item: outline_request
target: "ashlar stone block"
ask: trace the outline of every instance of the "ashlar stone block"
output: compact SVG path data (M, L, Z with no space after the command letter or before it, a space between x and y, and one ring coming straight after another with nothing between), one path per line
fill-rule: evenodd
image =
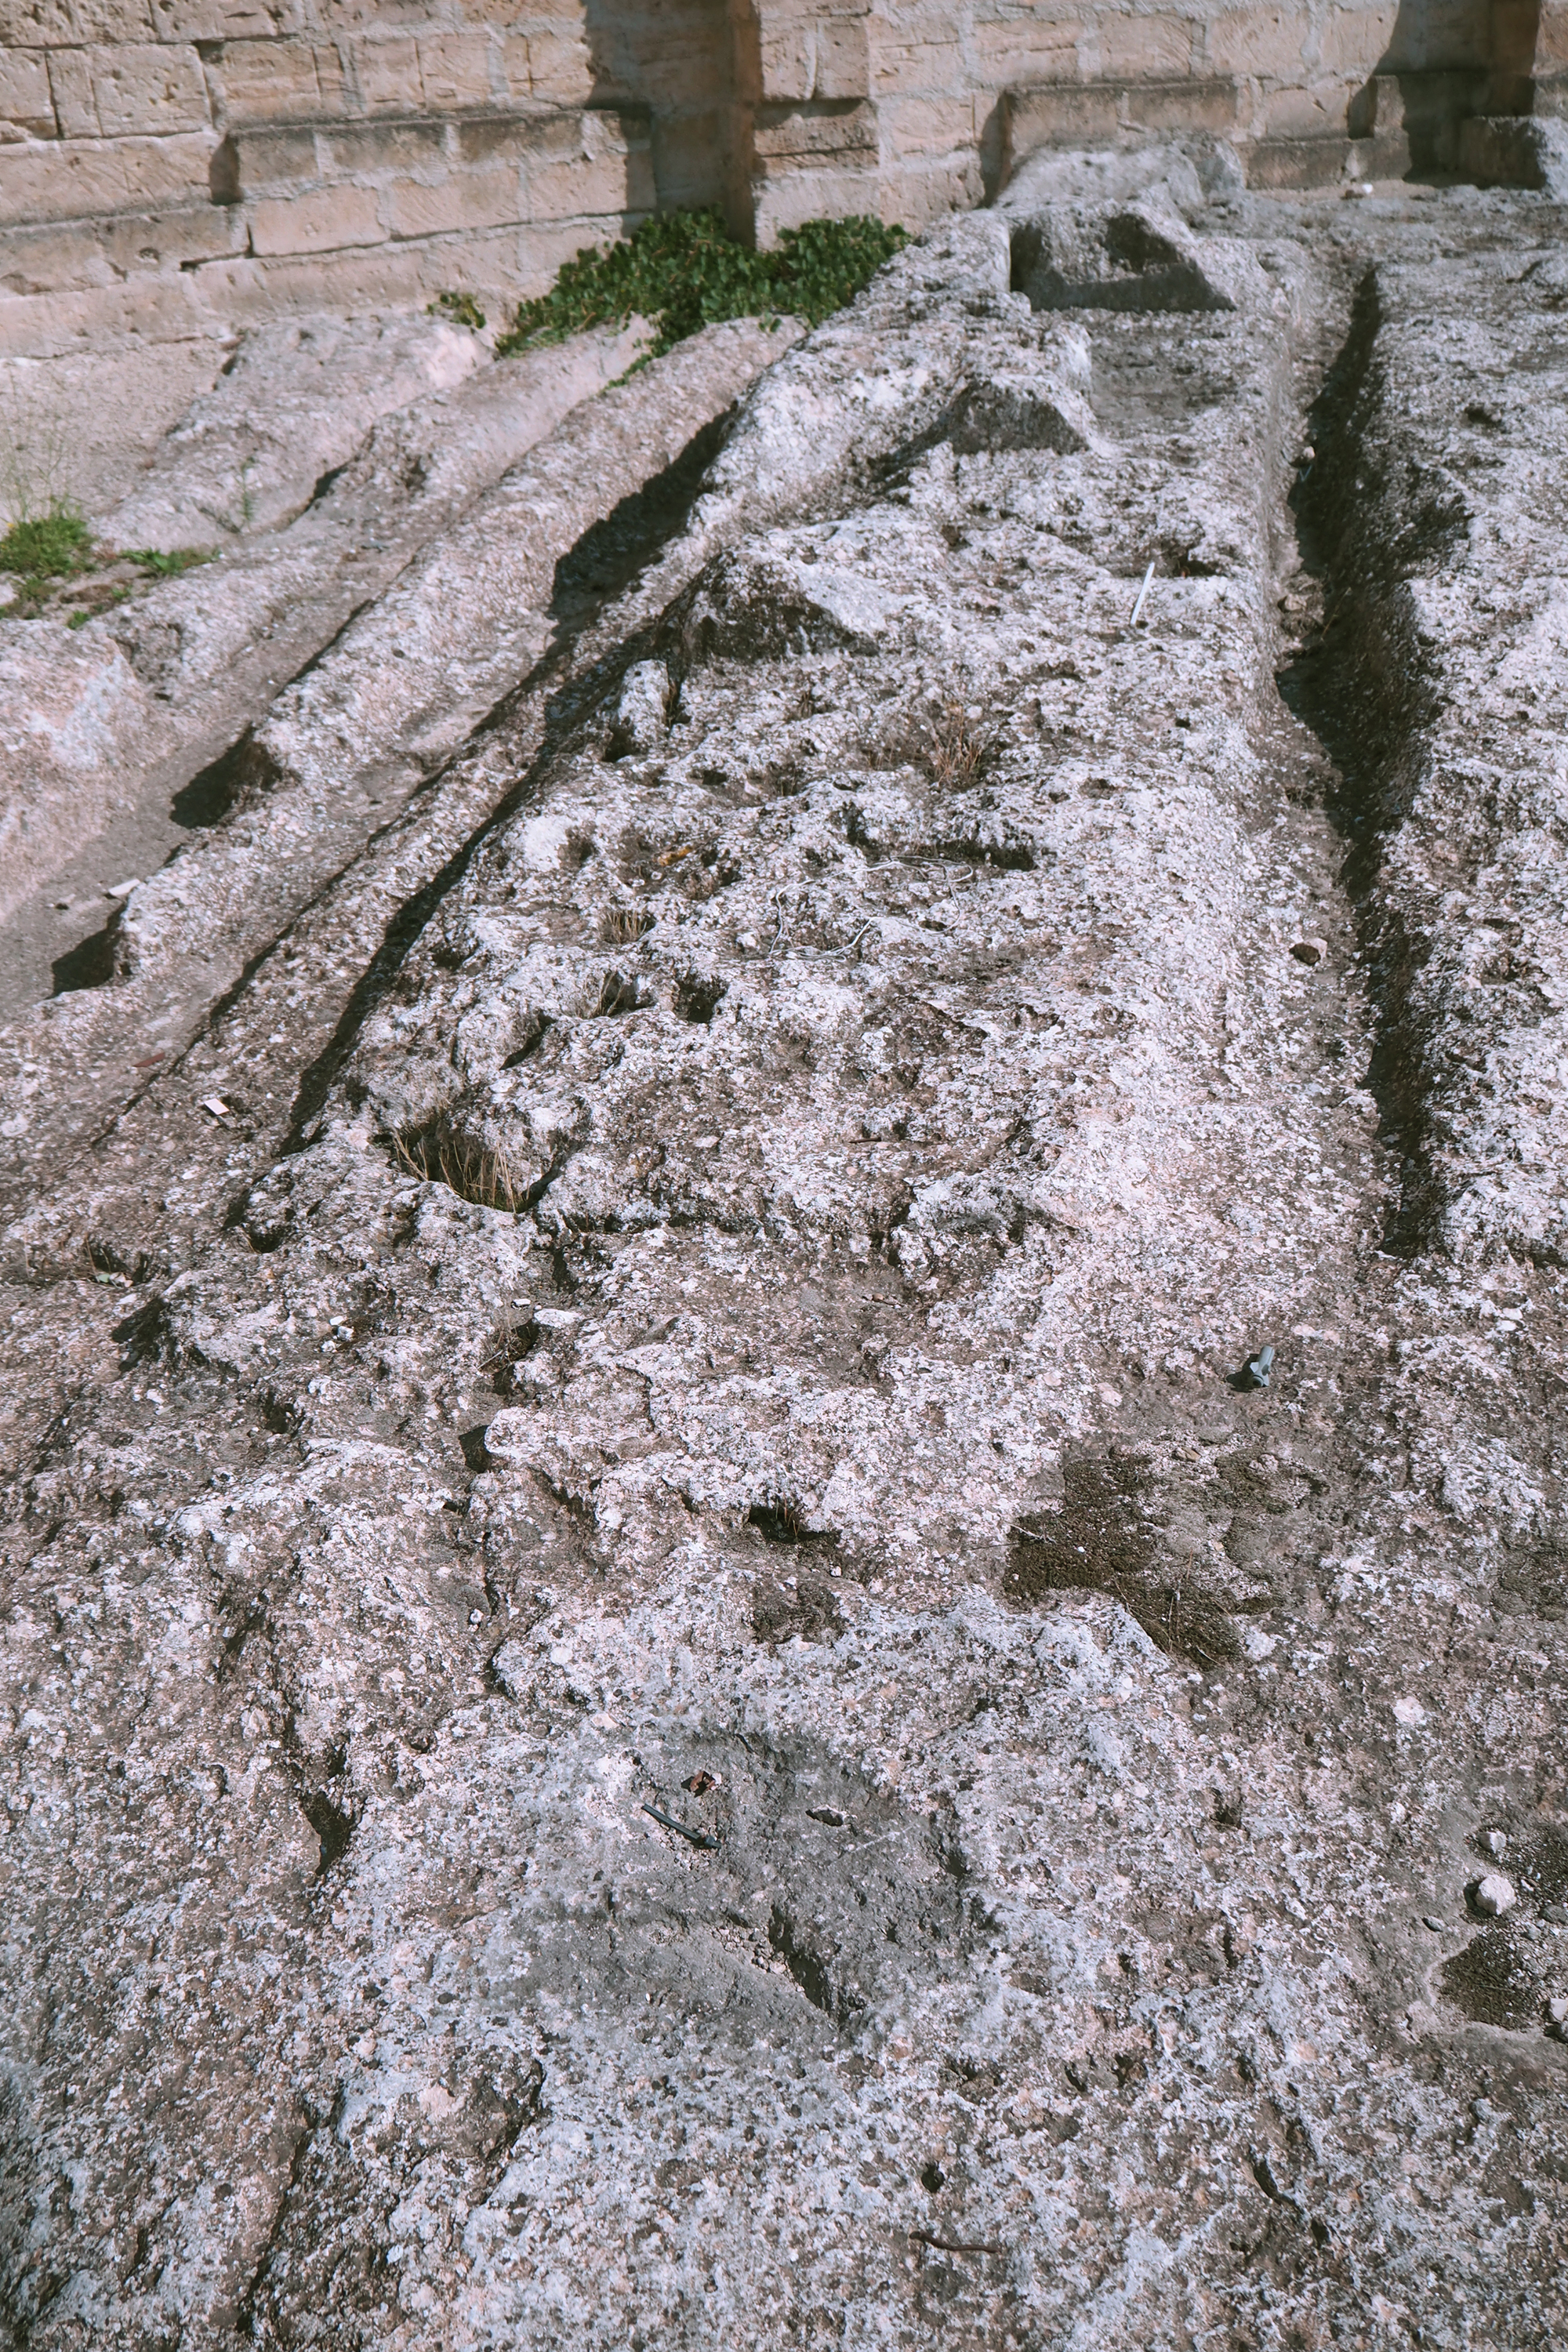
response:
M931 96L963 91L967 82L962 47L956 38L929 37L878 38L872 54L870 89L879 100L885 95Z
M366 110L393 110L407 114L418 111L422 97L418 43L412 34L393 33L353 40L349 47L353 83Z
M1100 19L1099 37L1100 75L1107 79L1142 82L1176 79L1186 75L1192 66L1193 27L1186 20L1172 16L1107 16Z
M934 163L975 142L979 132L979 112L984 101L970 96L946 99L896 99L884 100L877 111L883 153L893 162L927 157Z
M1058 84L1011 89L1004 94L1004 151L1010 166L1040 146L1060 144L1087 144L1114 137L1119 125L1119 90L1113 86L1065 79Z
M816 16L775 24L765 21L760 47L762 96L769 102L865 97L869 88L870 62L866 18L856 16Z
M351 179L387 185L407 177L434 178L443 175L449 128L437 121L405 120L395 122L340 123L326 127L315 135L323 176L333 181Z
M215 200L229 205L253 197L302 193L321 179L323 169L314 131L309 128L239 128L232 130L213 154L209 182Z
M527 218L543 222L587 215L621 215L651 211L656 198L649 150L646 142L637 146L584 136L575 154L530 169L526 178ZM585 127L595 118L584 116Z
M384 192L380 215L394 238L402 239L520 223L524 217L522 182L519 170L499 163L486 168L451 174L436 185L409 181L400 182Z
M852 153L875 155L879 144L876 110L868 104L855 105L765 106L758 110L753 131L753 152L758 159L778 166L795 159L834 158Z
M178 269L242 249L244 239L244 218L236 209L202 203L156 214L51 223L0 229L0 286L13 295L32 295L57 289L113 285L136 277Z
M335 46L301 40L248 40L225 43L206 62L206 75L216 113L226 125L277 121L329 119L345 110L343 64Z
M868 157L862 168L835 168L826 163L816 168L799 167L780 173L776 165L765 165L752 177L757 243L763 247L776 243L781 231L815 218L877 211L879 190L874 157Z
M1319 37L1319 59L1321 71L1360 79L1369 77L1386 53L1393 26L1393 11L1385 7L1368 8L1347 5L1331 7L1321 23Z
M1219 134L1234 131L1240 119L1241 95L1237 82L1226 76L1132 85L1126 89L1121 111L1126 127L1143 133L1205 131Z
M147 44L89 51L91 80L100 133L109 138L144 132L161 135L205 128L211 119L206 86L195 48L184 45Z
M1039 85L1068 85L1084 79L1089 68L1085 50L1092 31L1091 22L1077 13L976 22L971 41L978 73L984 85L1007 90Z
M534 100L559 105L585 104L594 93L595 71L588 43L580 30L530 25L526 33L530 93Z
M152 30L156 38L172 41L225 42L247 38L297 36L310 30L302 0L274 0L274 5L263 5L263 0L151 0Z
M1305 88L1286 89L1271 93L1265 102L1260 128L1265 136L1295 139L1346 136L1347 110L1352 93L1341 80Z
M0 50L0 122L10 124L34 139L54 139L58 130L47 57L39 51Z
M419 34L416 44L419 78L424 103L434 110L447 110L503 100L507 94L498 44L483 28L462 28Z
M60 139L95 139L100 133L89 54L84 48L71 47L50 51L47 62L54 114Z
M389 233L381 220L375 190L351 186L321 188L294 198L261 200L249 208L251 249L258 256L307 254L384 242Z
M210 134L182 133L163 139L129 138L110 141L59 141L8 150L0 181L0 224L79 218L128 211L145 211L187 201L206 185L213 142Z
M1316 54L1316 32L1312 17L1304 11L1256 6L1227 10L1209 26L1207 62L1217 72L1283 83L1300 83L1309 54Z
M149 0L0 0L0 48L48 48L146 40L155 37Z

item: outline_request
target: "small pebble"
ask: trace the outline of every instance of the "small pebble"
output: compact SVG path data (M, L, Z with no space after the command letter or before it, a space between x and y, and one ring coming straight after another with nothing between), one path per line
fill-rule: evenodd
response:
M1559 2027L1568 2024L1568 1997L1558 1996L1549 2000L1547 2006L1548 2018L1552 2024Z
M1319 938L1299 940L1291 947L1289 951L1293 959L1309 967L1315 967L1322 961L1327 952L1327 941Z
M1479 1841L1481 1850L1494 1860L1501 1861L1507 1850L1508 1841L1506 1832L1494 1829L1483 1832Z
M1425 1915L1423 1924L1434 1933L1441 1933L1446 1924L1441 1917L1436 1915Z
M1470 1893L1475 1910L1484 1916L1499 1916L1512 1908L1517 1899L1515 1889L1508 1878L1500 1873L1489 1872L1477 1881Z

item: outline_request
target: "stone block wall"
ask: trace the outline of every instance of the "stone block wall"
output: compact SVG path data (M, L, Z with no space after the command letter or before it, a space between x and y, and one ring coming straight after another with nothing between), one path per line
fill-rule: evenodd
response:
M824 209L873 209L913 225L994 192L1020 157L1042 145L1094 143L1177 131L1206 131L1233 141L1254 184L1300 185L1336 179L1346 170L1382 174L1456 167L1460 121L1484 111L1561 110L1568 43L1568 6L1551 0L913 0L875 8L848 0L833 8L762 0L762 72L751 183L755 217L763 235Z
M672 0L602 23L596 0L553 16L520 16L485 0L437 16L345 0L288 0L265 11L245 0L0 0L0 352L52 352L121 332L164 335L217 330L280 309L409 304L459 289L512 301L546 285L562 260L587 242L615 237L657 207L724 200L731 131L731 35L723 0Z
M623 231L656 207L723 201L735 225L764 240L812 215L867 210L915 226L986 195L1033 147L1199 129L1234 140L1254 180L1282 184L1453 162L1464 115L1561 110L1568 80L1568 0L559 0L558 13L531 13L513 0L0 0L0 351L51 351L110 335L198 333L279 308L410 303L454 288L510 300L542 287L570 251Z

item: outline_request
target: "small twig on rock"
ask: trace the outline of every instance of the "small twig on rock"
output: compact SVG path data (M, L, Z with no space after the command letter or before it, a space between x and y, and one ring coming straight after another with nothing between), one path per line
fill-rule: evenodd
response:
M666 1828L681 1835L697 1847L707 1850L716 1850L720 1843L716 1837L691 1828L651 1804L645 1801L640 1809Z
M996 2243L952 2242L925 2231L912 2231L908 2233L911 2242L926 2245L937 2250L960 2254L1005 2255L1011 2249Z

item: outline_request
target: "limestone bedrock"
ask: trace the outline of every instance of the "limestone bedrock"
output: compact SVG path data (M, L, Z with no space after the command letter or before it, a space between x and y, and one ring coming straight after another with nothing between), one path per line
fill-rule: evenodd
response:
M1175 168L1123 189L1109 169L932 230L841 314L771 361L617 569L596 537L555 575L581 625L549 661L487 591L491 541L458 526L422 563L493 706L387 822L296 897L255 856L264 798L132 902L126 935L155 972L159 905L176 908L184 990L213 942L207 1012L89 1135L36 1102L40 1147L3 1241L8 1322L5 2026L10 2085L0 2317L16 2347L1534 2347L1562 2336L1568 1903L1563 1733L1562 1066L1562 214L1539 196L1205 197ZM353 750L310 679L273 727L300 811ZM271 909L251 943L216 877L226 843Z

